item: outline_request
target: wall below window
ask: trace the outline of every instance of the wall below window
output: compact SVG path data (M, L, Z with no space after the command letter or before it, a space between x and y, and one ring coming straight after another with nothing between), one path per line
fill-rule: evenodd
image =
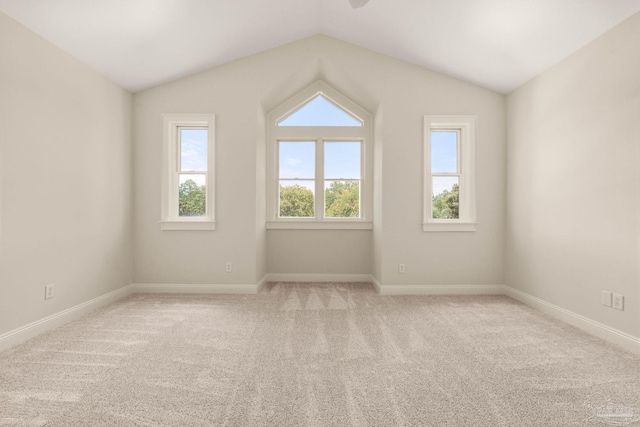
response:
M640 13L636 15L537 77L508 96L508 159L507 284L523 292L634 336L640 337L640 123ZM625 295L625 311L603 306L600 299L602 290Z
M131 283L133 278L131 210L131 94L119 87L0 12L0 147L0 335L125 287ZM44 287L55 283L55 293L52 299L44 299Z
M372 234L370 230L268 230L267 235L267 263L270 273L281 274L371 274L371 260Z

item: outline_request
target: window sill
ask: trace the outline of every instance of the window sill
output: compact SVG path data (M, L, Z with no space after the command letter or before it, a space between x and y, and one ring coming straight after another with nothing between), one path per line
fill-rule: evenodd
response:
M182 230L187 231L212 231L216 229L216 224L214 221L206 220L182 220L180 221L160 221L161 226L161 230L166 231L178 231Z
M424 222L423 225L423 231L428 232L473 232L477 231L477 227L478 223L472 222Z
M267 229L317 229L321 230L326 229L337 229L342 230L346 229L361 230L370 230L374 227L372 222L358 221L318 221L310 220L306 221L302 220L279 220L277 221L267 221L266 226Z

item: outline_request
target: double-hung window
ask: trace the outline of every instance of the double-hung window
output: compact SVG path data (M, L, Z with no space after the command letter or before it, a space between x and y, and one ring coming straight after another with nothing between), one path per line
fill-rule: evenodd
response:
M214 211L214 114L196 114L190 115L168 114L163 116L164 132L164 148L162 210L161 229L166 230L215 230Z
M317 82L268 114L268 136L268 228L291 229L301 228L316 229L346 228L371 229L372 167L371 136L371 118L367 112L323 82Z
M476 231L475 186L475 144L476 120L475 116L425 116L424 143L424 208L423 231Z

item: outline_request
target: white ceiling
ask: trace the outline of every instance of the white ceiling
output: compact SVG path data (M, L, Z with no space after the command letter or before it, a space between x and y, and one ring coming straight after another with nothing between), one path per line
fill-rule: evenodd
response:
M640 0L371 0L364 8L352 9L348 0L0 0L0 9L7 14L125 88L135 92L308 36L321 33L504 93L509 92L630 16L640 10Z

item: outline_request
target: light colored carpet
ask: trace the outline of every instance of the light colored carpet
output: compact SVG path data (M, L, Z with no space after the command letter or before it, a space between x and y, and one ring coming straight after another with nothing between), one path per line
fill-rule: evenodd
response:
M640 358L537 312L505 296L428 296L394 297L378 295L370 284L270 284L257 295L135 295L0 354L0 425L33 426L503 426L589 426L596 407L616 403L640 412Z

